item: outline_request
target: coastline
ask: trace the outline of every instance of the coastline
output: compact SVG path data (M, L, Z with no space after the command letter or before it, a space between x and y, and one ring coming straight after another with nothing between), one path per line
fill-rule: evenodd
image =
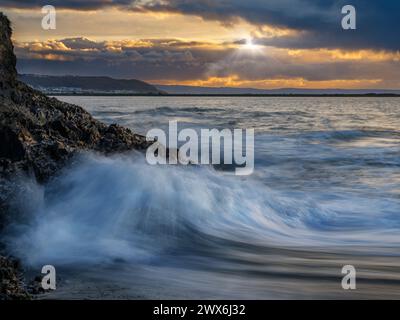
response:
M303 97L336 97L334 98L343 97L361 97L374 97L378 98L385 97L400 97L400 94L376 94L372 93L370 94L124 94L120 93L116 94L110 93L79 93L75 94L66 92L67 93L46 93L47 95L52 96L123 96L154 97L164 97L162 98L171 97L290 97L300 98Z

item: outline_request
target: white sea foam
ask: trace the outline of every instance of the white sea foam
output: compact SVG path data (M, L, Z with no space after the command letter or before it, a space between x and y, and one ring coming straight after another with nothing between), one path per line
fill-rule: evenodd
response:
M396 209L396 204L372 199L367 203L349 195L345 198L339 199L327 194L297 194L292 192L272 190L258 181L225 175L209 167L187 166L148 166L143 156L134 153L128 156L105 157L91 154L81 156L74 165L64 170L60 176L43 187L32 182L26 183L25 193L21 194L18 209L21 213L7 232L7 242L12 252L29 264L95 263L118 258L135 261L146 260L166 251L170 252L182 247L190 251L194 238L206 239L209 245L221 246L236 242L265 246L321 246L362 244L377 245L389 245L398 244L398 225L392 223L398 219L388 214ZM377 218L383 205L387 205L386 216Z

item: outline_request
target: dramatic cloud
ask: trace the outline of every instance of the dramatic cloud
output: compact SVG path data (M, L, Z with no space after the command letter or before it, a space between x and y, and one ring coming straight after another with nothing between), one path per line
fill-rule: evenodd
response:
M357 0L350 1L353 6L357 9L357 30L345 31L341 28L341 7L350 3L346 0L251 0L246 1L238 0L221 1L199 0L194 1L178 0L141 1L136 2L136 8L143 10L179 12L183 14L199 15L206 19L216 19L225 23L234 23L236 19L241 18L258 25L271 25L301 31L300 35L293 37L282 37L266 41L269 44L290 48L305 48L328 47L357 49L362 48L382 48L392 50L400 50L398 35L400 28L399 14L400 10L400 1L396 0L373 1Z
M218 21L226 25L235 24L240 18L258 26L268 25L300 31L297 36L286 36L270 39L265 39L259 42L286 48L344 48L357 49L366 48L396 50L400 50L400 43L398 39L398 33L400 29L400 1L396 0L371 1L361 0L355 0L349 1L357 8L357 30L345 31L341 28L341 8L345 5L350 3L346 0L207 0L97 0L87 1L62 0L50 2L57 7L81 10L114 7L135 11L170 12L200 16L205 19ZM32 0L28 1L7 1L3 1L3 6L16 7L27 7L48 4L47 1Z
M69 74L90 75L108 75L120 78L137 78L146 80L159 79L168 79L185 80L203 76L207 71L208 66L214 62L221 60L233 50L228 47L223 50L219 48L214 50L210 49L214 44L202 42L187 42L174 39L150 39L95 42L85 38L69 38L61 40L51 40L43 42L16 43L16 52L19 59L18 68L25 73Z
M213 43L201 42L188 42L175 39L150 39L95 42L85 38L68 38L68 39L39 42L17 43L16 52L20 59L18 67L25 73L39 73L58 74L101 75L107 74L119 78L137 78L149 81L167 83L178 82L199 83L203 85L233 85L242 86L246 85L261 86L276 82L276 85L287 83L294 83L301 86L308 82L316 84L320 82L327 86L329 81L352 81L359 85L368 85L397 87L399 85L398 76L400 72L400 54L383 51L347 51L322 49L314 50L290 50L268 47L249 48L245 45L237 45L233 43L224 43L217 46Z
M400 44L398 40L400 1L396 0L369 1L363 0L257 0L106 0L79 1L75 0L50 1L58 10L57 30L44 32L41 27L41 5L50 4L46 1L6 1L1 3L9 12L13 21L19 72L59 75L67 74L84 75L106 75L118 78L135 78L165 84L188 84L210 86L273 87L294 87L400 88ZM343 30L341 26L341 7L350 3L357 9L357 30Z
M42 7L46 5L52 5L58 8L64 8L78 10L91 10L113 6L124 6L132 4L132 0L84 0L86 1L78 0L54 0L50 1L46 0L22 0L24 1L16 0L13 1L9 0L2 0L1 3L2 7L21 8L29 8Z

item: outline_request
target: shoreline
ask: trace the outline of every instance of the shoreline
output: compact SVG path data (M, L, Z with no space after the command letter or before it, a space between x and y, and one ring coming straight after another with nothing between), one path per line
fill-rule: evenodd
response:
M337 98L344 97L356 97L354 98L371 97L377 98L386 97L400 97L400 94L338 94L125 94L103 93L54 93L44 92L45 95L57 97L58 96L95 96L106 97L108 96L113 97L117 96L126 97L134 96L141 97L289 97L287 98L294 97L298 98L317 97L315 98L333 97Z

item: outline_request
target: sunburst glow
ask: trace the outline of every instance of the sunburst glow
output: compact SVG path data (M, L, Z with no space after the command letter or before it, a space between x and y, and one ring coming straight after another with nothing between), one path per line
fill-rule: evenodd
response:
M247 37L244 47L246 50L257 50L259 46L256 44L255 43L253 39L249 37L248 39Z

